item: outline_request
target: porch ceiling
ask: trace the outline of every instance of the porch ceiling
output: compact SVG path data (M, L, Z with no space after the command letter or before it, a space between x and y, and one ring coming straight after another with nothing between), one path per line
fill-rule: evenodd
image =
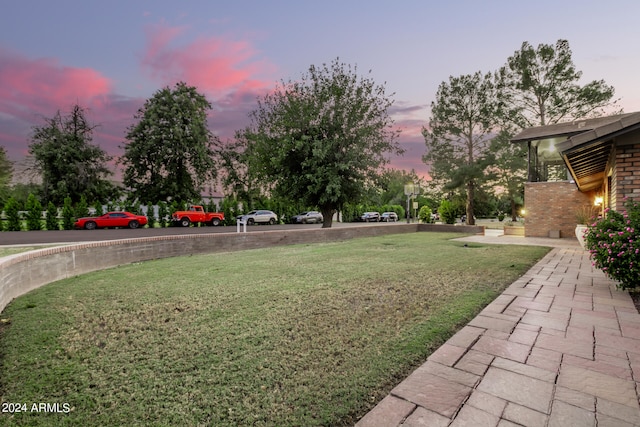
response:
M604 178L607 163L613 144L613 139L594 143L581 145L569 151L563 152L563 157L578 187L582 191L588 191L596 189L601 186Z

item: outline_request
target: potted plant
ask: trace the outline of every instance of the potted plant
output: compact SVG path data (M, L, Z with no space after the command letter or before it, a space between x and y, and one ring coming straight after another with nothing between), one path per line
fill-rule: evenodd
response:
M595 216L596 212L595 208L593 206L585 204L576 210L575 215L576 223L575 234L578 241L583 249L585 248L585 233L587 229L588 224L591 223Z
M623 289L634 288L640 286L640 203L626 200L625 209L622 213L607 209L603 217L598 219L590 226L585 234L586 246L595 267L601 269L607 276L619 282L619 287Z

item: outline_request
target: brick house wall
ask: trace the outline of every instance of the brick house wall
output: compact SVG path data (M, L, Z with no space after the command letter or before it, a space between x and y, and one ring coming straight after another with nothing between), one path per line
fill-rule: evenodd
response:
M525 237L553 237L554 232L559 231L559 237L574 237L576 224L575 212L582 206L592 206L594 193L581 193L574 183L566 181L560 182L525 182Z
M615 150L615 161L613 169L613 175L611 193L611 207L618 211L623 210L625 197L636 201L640 201L640 143L634 143L636 144L622 145L617 146Z

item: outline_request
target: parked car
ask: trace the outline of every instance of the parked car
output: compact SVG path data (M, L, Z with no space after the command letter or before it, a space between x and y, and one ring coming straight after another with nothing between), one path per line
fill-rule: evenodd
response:
M385 212L381 214L380 221L385 222L394 222L398 221L398 215L394 212Z
M268 210L253 210L246 214L238 216L237 218L245 222L249 225L257 224L261 223L266 224L270 224L272 225L277 223L278 219L277 215L273 212Z
M216 226L220 225L224 220L224 212L205 212L204 207L199 205L193 205L186 211L177 211L173 213L171 219L174 224L178 224L184 227L188 227L191 223L198 224L198 223Z
M300 223L304 224L309 223L323 223L323 216L320 212L316 211L310 211L306 212L303 212L299 214L292 217L292 223Z
M361 216L361 220L365 222L376 222L380 221L380 216L379 212L366 212Z
M85 229L90 230L98 228L108 228L127 227L133 229L138 228L147 224L147 217L122 211L123 212L110 212L98 217L86 217L80 218L74 223L74 227L78 229Z

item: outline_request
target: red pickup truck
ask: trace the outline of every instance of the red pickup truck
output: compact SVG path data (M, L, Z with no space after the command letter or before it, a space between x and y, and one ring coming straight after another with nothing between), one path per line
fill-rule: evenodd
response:
M203 206L193 205L186 211L177 211L172 214L172 221L173 221L184 227L188 227L192 223L200 223L208 225L217 226L221 224L224 220L224 213L220 212L205 212Z

